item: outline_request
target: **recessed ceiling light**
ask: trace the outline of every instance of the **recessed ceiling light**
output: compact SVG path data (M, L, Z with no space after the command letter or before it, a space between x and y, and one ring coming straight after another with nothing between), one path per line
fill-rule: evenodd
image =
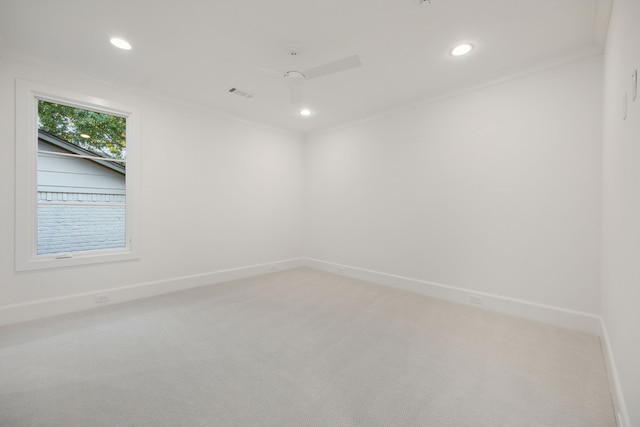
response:
M471 44L466 43L458 45L451 50L450 53L453 56L462 56L467 54L473 50L474 46Z
M123 39L117 38L111 38L110 40L111 44L121 49L126 50L130 50L132 47L130 43Z
M306 108L302 108L299 112L300 115L306 117L310 116L312 113L312 111L310 109Z

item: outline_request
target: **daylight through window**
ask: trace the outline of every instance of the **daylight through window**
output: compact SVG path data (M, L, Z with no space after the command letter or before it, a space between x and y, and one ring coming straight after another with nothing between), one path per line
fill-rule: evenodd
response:
M126 122L125 118L60 104L38 100L37 216L37 254L61 254L95 250L126 248Z

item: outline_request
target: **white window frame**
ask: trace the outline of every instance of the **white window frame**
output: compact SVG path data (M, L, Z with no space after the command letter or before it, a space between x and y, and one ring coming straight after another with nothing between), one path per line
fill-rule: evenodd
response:
M139 225L139 157L140 135L139 112L137 108L95 97L17 79L16 84L15 194L15 267L17 271L23 271L137 259L140 258ZM94 111L110 115L126 118L127 150L126 155L126 235L124 248L86 251L61 254L37 254L36 240L37 236L37 168L38 146L38 104L40 100Z

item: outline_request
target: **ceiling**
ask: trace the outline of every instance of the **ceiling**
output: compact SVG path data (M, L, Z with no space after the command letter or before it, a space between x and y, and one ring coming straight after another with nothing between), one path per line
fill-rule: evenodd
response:
M468 87L550 63L600 52L605 42L611 0L433 0L421 4L416 0L113 0L0 0L0 41L4 48L61 64L93 78L161 94L240 117L245 120L299 132L313 132L356 121L464 87ZM310 118L297 115L300 106L292 106L286 79L265 69L282 71L306 69L355 54L359 55L361 67L303 82L303 103L314 111ZM448 51L461 41L472 43L476 48L466 57L452 57ZM134 49L124 51L114 48L108 40L116 35L130 41ZM301 46L301 53L292 59L285 47L293 41ZM249 99L227 92L232 86L254 95Z

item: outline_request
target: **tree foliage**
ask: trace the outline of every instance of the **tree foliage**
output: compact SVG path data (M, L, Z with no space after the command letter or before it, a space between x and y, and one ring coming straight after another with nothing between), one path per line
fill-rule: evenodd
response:
M80 147L102 156L117 159L125 160L126 154L126 119L124 118L73 107L44 101L38 101L38 124L39 128Z

